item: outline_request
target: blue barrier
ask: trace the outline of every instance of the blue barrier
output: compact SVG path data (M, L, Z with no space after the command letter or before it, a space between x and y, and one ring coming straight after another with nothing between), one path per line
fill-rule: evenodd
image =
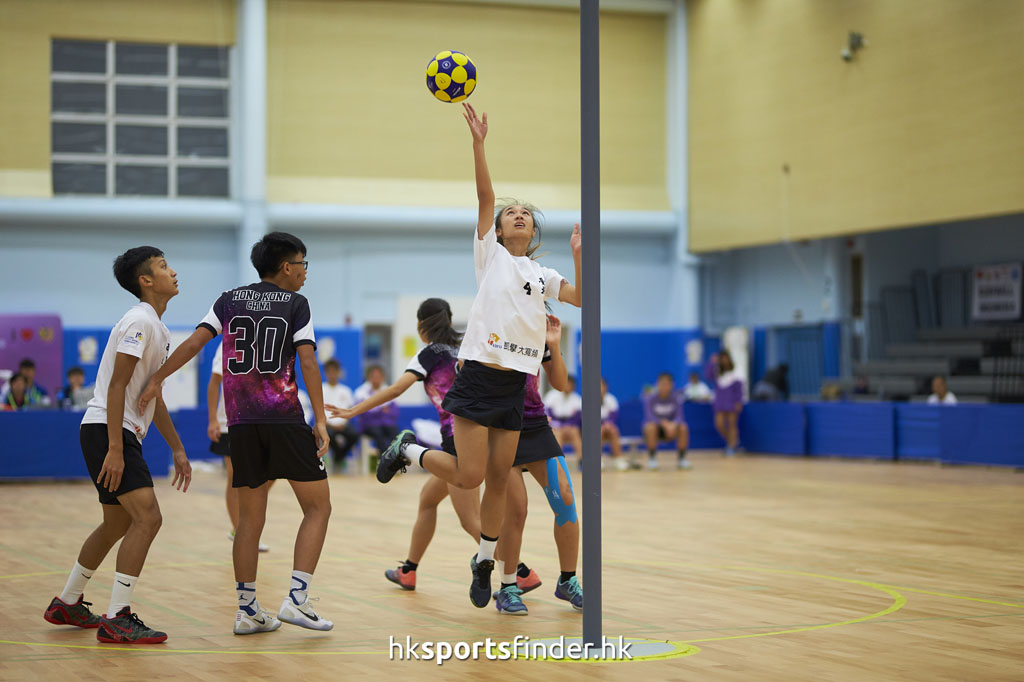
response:
M896 454L901 459L917 459L938 460L941 456L940 421L941 410L934 406L915 404L895 404L896 444Z
M803 404L782 402L756 402L745 405L739 419L740 443L746 451L777 454L803 455L807 453L806 434L806 416Z
M895 421L893 403L810 403L805 406L807 421L807 452L812 455L895 458Z
M1004 465L1024 467L1024 405L959 405L954 407L934 407L940 416L940 460L950 463Z

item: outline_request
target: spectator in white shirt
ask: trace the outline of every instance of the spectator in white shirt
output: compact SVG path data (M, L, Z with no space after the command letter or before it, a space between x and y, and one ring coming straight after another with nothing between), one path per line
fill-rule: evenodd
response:
M339 382L343 375L343 368L337 359L331 358L324 363L324 372L326 380L322 386L324 403L343 408L349 408L355 404L353 394L349 387ZM349 452L358 440L359 434L353 426L347 419L339 417L327 417L327 430L329 438L329 446L336 465L341 464Z
M701 402L705 403L710 402L713 398L712 392L708 386L700 380L698 373L692 371L689 376L689 381L683 389L684 400L692 402Z
M577 456L581 456L582 444L580 428L581 423L582 399L580 395L575 392L575 380L574 376L569 376L566 390L562 391L551 389L544 397L544 404L550 420L550 425L559 444L563 449L567 444L572 447Z
M933 392L929 397L927 401L929 405L956 405L958 402L954 394L948 390L945 377L938 375L932 379L932 388Z

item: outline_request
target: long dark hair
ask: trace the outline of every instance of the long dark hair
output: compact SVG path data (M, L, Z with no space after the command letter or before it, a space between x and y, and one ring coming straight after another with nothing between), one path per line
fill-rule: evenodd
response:
M452 327L452 312L450 306L446 300L438 298L430 298L422 302L417 311L418 329L429 342L456 347L460 346L463 335Z

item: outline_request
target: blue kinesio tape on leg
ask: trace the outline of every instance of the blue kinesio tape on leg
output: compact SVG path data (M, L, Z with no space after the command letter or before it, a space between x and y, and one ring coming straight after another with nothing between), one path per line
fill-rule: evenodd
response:
M558 469L560 465L563 470L571 492L572 492L572 482L568 467L563 456L547 459L547 484L544 489L548 501L555 515L556 525L561 526L570 522L577 522L578 518L573 496L573 503L567 504L563 501L558 480Z

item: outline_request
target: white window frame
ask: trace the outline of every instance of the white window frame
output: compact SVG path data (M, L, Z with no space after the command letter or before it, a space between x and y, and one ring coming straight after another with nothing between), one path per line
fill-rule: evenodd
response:
M235 103L229 78L195 77L178 77L177 72L177 44L164 45L168 51L168 76L115 74L115 41L106 41L106 70L104 74L52 71L50 77L51 83L101 83L105 85L106 113L75 113L51 112L51 123L75 123L104 124L106 128L106 153L80 153L54 152L51 144L50 163L77 163L104 164L106 171L106 194L92 196L124 197L133 195L118 195L115 191L115 169L118 164L167 168L168 186L167 198L177 198L178 166L222 168L228 171L228 197L232 195L233 187L230 168L232 107ZM154 85L167 88L167 116L119 115L115 113L115 94L117 85ZM115 129L118 124L162 126L167 130L167 155L128 155L115 153ZM179 126L226 129L228 139L228 156L223 158L201 158L179 157L177 153L177 134ZM225 90L229 109L225 118L203 117L178 117L177 112L177 90L179 86L188 87L217 87ZM224 197L204 197L185 195L191 199L218 199ZM229 48L229 76L234 52Z

